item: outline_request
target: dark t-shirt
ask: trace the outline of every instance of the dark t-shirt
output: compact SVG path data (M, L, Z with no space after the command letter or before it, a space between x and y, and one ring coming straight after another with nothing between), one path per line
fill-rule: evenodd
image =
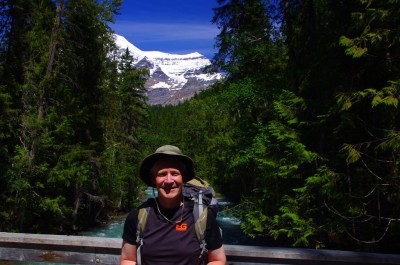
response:
M197 238L195 230L193 214L193 202L185 202L185 206L183 210L183 222L179 224L173 224L165 220L158 212L154 200L150 200L150 209L145 229L143 232L143 244L141 252L142 260L143 265L171 264L178 265L189 265L196 264L198 258L201 252L200 244ZM212 211L208 211L207 227L206 232L206 248L210 250L219 249L222 245L222 240L218 224L215 216ZM127 242L136 245L136 236L138 208L130 212L125 221L123 234L122 238ZM170 220L180 220L182 213L182 207L171 210L161 209L162 214Z

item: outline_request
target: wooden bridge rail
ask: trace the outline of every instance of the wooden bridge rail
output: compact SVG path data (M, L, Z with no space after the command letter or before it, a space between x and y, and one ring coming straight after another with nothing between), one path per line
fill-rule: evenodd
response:
M11 233L0 232L0 260L56 263L79 264L89 265L92 264L119 264L119 256L122 240L117 238L53 235L33 234ZM225 245L226 254L227 254L228 265L249 265L272 264L356 264L360 265L379 264L384 264L389 265L400 264L400 255L387 254L364 253L347 251L325 250L320 250L292 248L260 247L256 246Z

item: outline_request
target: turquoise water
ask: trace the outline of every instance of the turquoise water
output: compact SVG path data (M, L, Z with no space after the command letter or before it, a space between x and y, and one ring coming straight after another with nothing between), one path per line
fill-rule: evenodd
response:
M123 223L125 218L125 216L121 216L121 217L114 219L109 223L104 225L100 225L96 227L87 230L79 233L78 235L87 236L101 237L116 238L121 238L122 234L123 227Z
M223 199L218 200L220 212L218 214L217 220L222 230L223 240L224 244L235 245L266 245L271 246L273 243L269 240L261 238L255 239L245 235L241 230L240 225L241 221L235 217L224 213L223 211L224 207L228 207L233 205L232 203ZM126 216L122 216L113 220L109 223L105 225L101 225L82 232L78 235L89 236L103 237L116 238L121 238L123 229L123 224Z

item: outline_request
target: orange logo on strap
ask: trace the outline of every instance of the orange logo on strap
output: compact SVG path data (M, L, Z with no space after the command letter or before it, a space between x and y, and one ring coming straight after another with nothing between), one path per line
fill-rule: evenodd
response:
M187 231L187 225L186 223L182 223L180 224L176 224L176 231L183 232Z

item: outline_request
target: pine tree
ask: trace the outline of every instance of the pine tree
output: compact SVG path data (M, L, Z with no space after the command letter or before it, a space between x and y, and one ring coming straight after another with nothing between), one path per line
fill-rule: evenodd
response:
M316 246L345 247L359 249L389 250L397 229L391 222L398 212L387 200L393 196L392 190L397 184L388 180L392 175L386 166L396 160L393 145L385 145L387 136L384 132L396 132L392 122L396 120L397 111L376 107L381 104L391 108L393 98L390 93L383 96L393 77L397 75L392 66L388 67L387 60L391 47L396 50L396 41L392 42L386 37L384 42L378 41L381 33L386 31L379 26L382 21L386 30L396 19L387 14L397 14L398 5L394 3L383 4L376 1L361 1L357 2L339 1L308 1L286 1L285 11L286 31L288 42L291 79L293 90L304 102L305 106L298 116L302 143L320 156L314 169L309 167L308 175L304 174L304 183L293 189L296 193L287 197L281 215L274 218L275 234L296 235L292 225L299 224L299 231L308 231L308 240L299 234L297 243L309 244L313 241ZM367 98L371 99L372 106L368 104ZM293 218L284 220L285 215ZM391 45L382 44L388 40ZM356 60L345 54L353 55ZM382 98L386 99L375 105Z
M104 146L100 117L104 111L102 104L104 99L102 85L105 81L108 57L113 41L107 22L112 21L112 15L117 11L120 1L105 1L101 2L87 1L35 1L7 1L2 12L5 31L2 51L2 87L8 92L9 98L8 109L17 111L7 124L13 126L11 130L19 141L14 141L8 150L10 167L6 169L2 177L6 177L7 192L4 196L8 202L7 221L13 221L8 228L23 231L48 231L53 232L57 229L69 229L74 225L86 225L98 217L98 208L90 216L83 216L79 209L86 208L104 207L104 199L97 185L100 173L100 156Z
M108 113L104 116L106 148L103 153L106 163L104 173L107 179L112 179L112 183L107 183L104 187L110 188L108 194L113 194L113 198L117 201L117 207L121 207L124 209L129 209L138 202L134 200L141 192L141 182L137 177L137 166L140 162L138 130L146 124L148 116L148 112L145 93L146 91L144 85L149 75L148 69L134 68L134 60L128 49L121 55L116 54L117 65L114 82L111 83L107 89L108 93L107 107Z

